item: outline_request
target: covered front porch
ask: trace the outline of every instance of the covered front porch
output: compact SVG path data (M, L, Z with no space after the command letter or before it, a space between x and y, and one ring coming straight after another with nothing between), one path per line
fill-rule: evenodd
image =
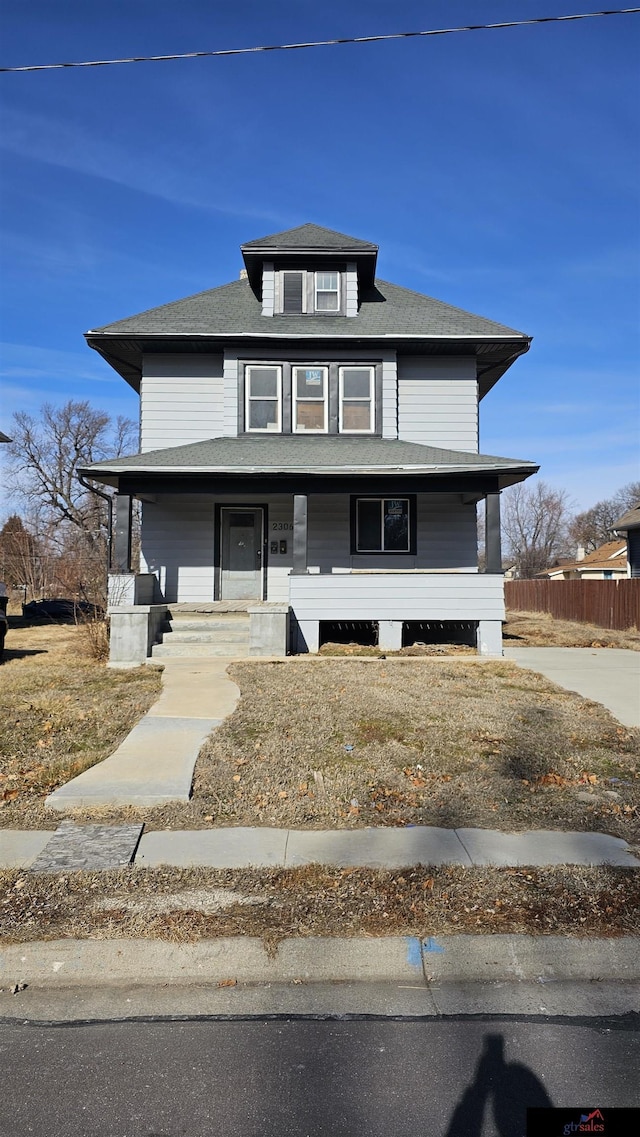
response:
M317 652L324 622L348 620L374 624L379 644L390 651L401 646L409 623L473 624L479 652L501 655L501 624L504 614L500 534L500 490L534 471L532 464L379 439L273 439L224 438L94 466L85 472L117 487L112 564L113 578L135 580L128 604L208 603L235 599L288 606L292 633L286 649L295 652ZM142 575L131 574L131 502L142 500ZM476 504L486 502L485 562L480 573L477 555Z

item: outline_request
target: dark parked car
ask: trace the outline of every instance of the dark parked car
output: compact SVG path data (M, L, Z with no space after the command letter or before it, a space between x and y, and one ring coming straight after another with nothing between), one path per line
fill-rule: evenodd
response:
M95 618L103 615L103 610L98 606L85 601L76 601L58 598L30 602L22 605L23 618L31 622L51 622L55 621L68 622L73 622L81 617Z

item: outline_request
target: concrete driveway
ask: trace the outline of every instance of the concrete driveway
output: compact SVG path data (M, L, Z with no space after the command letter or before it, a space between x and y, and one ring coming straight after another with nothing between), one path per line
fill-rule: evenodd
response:
M523 667L539 672L552 681L565 688L604 705L623 725L640 728L640 653L624 649L535 647L505 647L504 654L506 658Z

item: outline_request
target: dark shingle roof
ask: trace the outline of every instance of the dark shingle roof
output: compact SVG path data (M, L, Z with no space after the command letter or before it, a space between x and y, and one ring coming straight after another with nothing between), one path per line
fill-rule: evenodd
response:
M612 527L613 530L627 531L631 529L640 528L640 503L629 510L621 517L616 521Z
M377 280L374 288L364 293L358 315L354 317L307 315L263 317L262 309L247 280L238 280L92 330L86 335L150 336L224 336L230 338L237 336L331 338L437 337L454 338L502 337L529 340L525 334L493 321L391 283Z
M313 473L376 472L459 473L534 472L538 467L531 462L439 448L397 440L354 436L290 436L259 434L247 434L234 437L221 437L97 463L80 471L92 476L101 473L169 472L208 473L223 472L254 473Z
M283 251L308 249L334 251L377 252L377 245L312 223L307 223L297 227L260 238L243 244L240 249L249 251L253 250L257 251L276 248Z

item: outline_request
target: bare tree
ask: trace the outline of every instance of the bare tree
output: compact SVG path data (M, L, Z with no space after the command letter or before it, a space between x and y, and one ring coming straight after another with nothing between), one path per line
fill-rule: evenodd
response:
M543 481L538 481L530 487L522 483L513 486L503 494L502 522L508 554L514 561L517 578L532 578L568 553L568 527L570 519L568 493L555 490Z
M583 546L588 553L611 539L614 522L629 509L640 503L640 482L631 482L619 489L611 498L602 500L587 510L576 515L570 525L569 534L575 544Z
M136 424L120 416L114 422L106 412L95 409L86 401L70 401L60 407L44 404L37 419L25 412L15 413L12 426L13 441L8 445L11 493L22 500L37 519L40 531L47 531L49 546L59 558L75 560L77 569L75 591L82 595L95 594L97 580L103 579L107 544L107 512L104 500L86 489L76 478L77 467L136 450Z

